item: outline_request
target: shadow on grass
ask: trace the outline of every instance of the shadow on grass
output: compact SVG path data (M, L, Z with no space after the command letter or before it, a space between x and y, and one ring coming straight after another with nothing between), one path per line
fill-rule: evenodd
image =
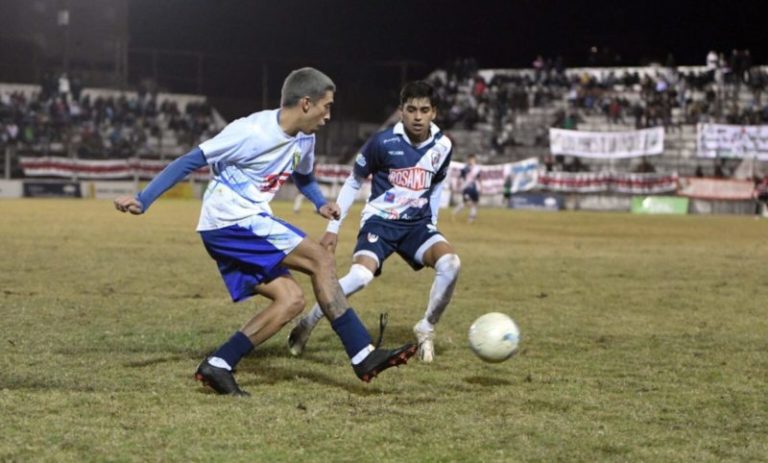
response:
M366 385L356 378L351 368L343 378L336 377L300 368L288 368L272 365L268 362L262 362L240 369L239 381L242 387L256 387L262 385L275 385L282 382L290 382L300 378L325 386L341 389L351 394L362 396L379 395L387 392L374 386ZM251 375L256 375L259 379L253 379ZM244 377L243 372L251 373Z
M485 387L508 386L512 384L509 380L503 379L497 377L483 376L472 376L464 378L465 382L470 384L477 385Z

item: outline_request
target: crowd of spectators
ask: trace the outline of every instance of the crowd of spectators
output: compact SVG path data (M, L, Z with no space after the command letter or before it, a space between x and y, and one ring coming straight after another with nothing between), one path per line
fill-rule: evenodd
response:
M191 103L180 109L176 101L166 100L158 103L157 93L143 90L131 97L123 96L100 96L93 98L88 94L84 94L79 80L63 75L53 80L49 75L44 79L38 93L26 94L18 91L0 94L0 144L14 144L20 148L43 152L59 150L85 158L125 158L137 155L155 155L161 141L149 143L150 139L165 140L182 147L191 147L202 139L209 138L215 131L211 107L205 103Z
M641 74L631 69L600 72L568 72L560 58L548 59L537 55L529 69L494 73L489 80L483 77L473 59L457 60L442 73L436 73L433 82L437 86L441 102L437 122L443 127L472 129L479 123L489 124L494 132L494 148L501 149L506 143L514 143L514 137L510 136L517 115L526 114L533 108L556 107L551 120L542 123L543 130L550 126L576 130L583 116L602 115L608 124L623 124L639 128L661 126L673 130L683 124L695 124L699 122L716 122L751 125L768 123L768 105L761 100L768 81L768 76L758 67L753 67L750 50L733 50L727 59L722 53L710 52L702 69L688 72L676 66L671 54L664 64L657 65L655 75ZM750 100L745 102L738 98L744 88L749 88ZM536 136L536 141L546 143L546 137Z

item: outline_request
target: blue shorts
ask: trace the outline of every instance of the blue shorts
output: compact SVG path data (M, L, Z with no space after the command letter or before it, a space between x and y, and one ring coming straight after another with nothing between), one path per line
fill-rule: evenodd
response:
M447 241L432 223L428 220L411 223L379 220L374 218L364 223L359 232L353 256L362 255L374 258L378 262L377 276L381 273L384 261L395 251L415 270L423 268L423 254L434 244L438 242Z
M278 277L289 273L288 269L280 264L284 258L299 245L306 235L303 231L281 220L266 214L251 217L248 221L220 229L201 231L200 234L206 249L211 257L217 262L220 273L234 302L238 302L254 295L256 286L273 280Z
M466 188L462 192L462 194L464 201L471 201L477 203L479 200L479 192L477 188L471 186Z

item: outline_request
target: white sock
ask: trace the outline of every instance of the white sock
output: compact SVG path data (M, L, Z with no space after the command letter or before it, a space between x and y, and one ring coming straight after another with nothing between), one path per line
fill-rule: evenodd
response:
M374 276L372 272L364 266L359 264L353 264L350 268L349 273L340 279L339 283L345 296L350 296L367 286L373 280ZM301 321L306 327L313 328L324 316L320 306L316 303L305 317Z
M230 365L224 359L217 357L211 357L208 359L208 363L213 366L219 368L223 368L229 371L233 370L232 369Z
M418 322L416 326L416 329L421 332L433 332L435 328L435 325L431 323L425 318L424 318Z
M429 301L424 319L434 328L451 299L458 277L461 265L458 255L454 254L446 254L439 258L435 265L435 278L430 293Z

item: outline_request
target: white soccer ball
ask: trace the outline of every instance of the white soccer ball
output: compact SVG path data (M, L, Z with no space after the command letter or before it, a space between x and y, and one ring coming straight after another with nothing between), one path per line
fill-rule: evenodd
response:
M516 353L520 337L519 329L515 322L507 315L495 311L481 316L474 321L469 330L469 344L474 353L484 361L496 363L506 360Z

